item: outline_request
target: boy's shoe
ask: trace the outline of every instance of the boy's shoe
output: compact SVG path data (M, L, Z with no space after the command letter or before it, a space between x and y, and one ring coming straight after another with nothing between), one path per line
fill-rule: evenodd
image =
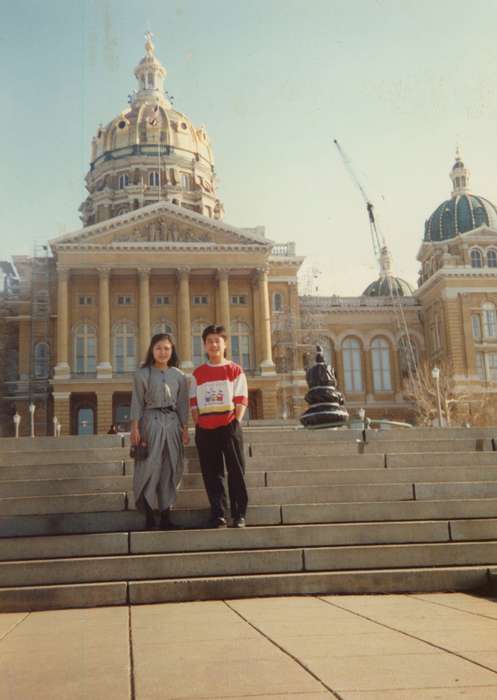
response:
M227 526L227 522L225 518L223 517L214 517L216 518L211 518L211 519L208 524L208 527L212 529L217 529L226 528Z
M161 512L159 530L176 530L180 529L178 526L171 522L170 515L170 509Z
M245 528L246 526L246 522L245 517L240 516L240 517L235 518L233 521L233 527L236 528Z

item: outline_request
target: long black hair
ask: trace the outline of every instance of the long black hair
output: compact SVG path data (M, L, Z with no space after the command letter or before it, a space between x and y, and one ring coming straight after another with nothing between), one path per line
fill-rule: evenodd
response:
M153 352L153 348L158 342L165 341L170 341L172 348L172 353L168 363L168 367L179 367L179 359L174 341L171 335L166 333L158 333L153 336L150 342L149 348L148 348L145 359L141 366L142 367L152 367L154 363Z

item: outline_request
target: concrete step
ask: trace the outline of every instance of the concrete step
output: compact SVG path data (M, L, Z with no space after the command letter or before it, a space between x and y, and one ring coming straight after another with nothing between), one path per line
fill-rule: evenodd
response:
M19 515L63 514L83 512L116 511L124 510L126 505L126 493L90 493L92 494L61 495L19 498L0 498L0 516Z
M133 488L133 477L122 476L96 476L89 478L69 478L28 480L0 481L0 499L11 498L39 497L69 494L68 495L113 492L125 492Z
M300 442L250 443L250 454L254 457L266 457L274 455L283 456L293 456L297 454L301 456L325 456L337 454L342 454L392 452L404 453L409 452L423 453L428 452L473 452L492 451L491 440L446 440L432 441L419 439L407 441L386 441L374 440L364 444L360 442L312 442L304 441Z
M432 500L436 499L443 500L457 498L497 498L497 482L460 482L447 484L427 483L416 483L414 487L416 500Z
M300 426L294 427L250 427L244 427L245 440L253 443L276 442L283 442L288 443L293 441L328 442L352 441L357 439L362 440L362 431L354 429L340 429L306 430ZM381 430L373 429L367 431L367 440L372 441L376 440L381 441L441 440L475 439L491 439L496 436L497 431L495 427L479 428L437 428L417 427L413 429L386 429Z
M13 480L19 480L61 478L120 475L124 474L124 463L120 460L111 462L91 462L67 464L32 465L28 466L0 466L0 481Z
M367 523L339 525L314 525L249 527L242 531L232 528L221 530L199 530L130 532L109 534L85 534L45 537L24 537L0 539L0 561L16 560L65 558L127 554L170 553L212 551L292 548L296 547L392 543L449 542L449 521L415 522ZM479 520L471 532L477 540L480 530L485 536L490 533L489 521ZM458 529L461 539L468 539L469 530ZM495 538L497 519L492 524Z
M399 483L403 482L414 483L419 481L440 482L454 482L497 481L497 464L487 466L459 467L452 468L446 467L429 467L361 469L294 470L290 471L269 471L265 473L267 486L324 485L354 483Z
M84 533L119 532L140 530L145 528L145 515L135 510L118 510L114 511L73 512L60 514L30 515L15 515L8 517L0 517L0 537L10 537L71 534ZM276 525L281 523L281 507L276 504L266 506L249 506L248 513L248 518L251 525ZM209 508L191 510L174 510L172 516L173 522L183 527L194 528L204 528L209 518Z
M110 581L125 581L131 579L160 578L176 578L202 576L251 574L288 572L303 570L303 549L288 549L193 553L111 556L0 562L0 587L40 585L50 585L64 583L90 583Z
M458 453L440 452L432 452L427 454L417 453L386 453L386 467L393 467L435 466L447 466L451 467L460 466L485 465L497 465L497 452L462 452Z
M293 459L286 456L248 457L246 461L247 472L253 471L288 470L320 467L318 469L331 468L369 468L385 466L385 457L383 453L375 454L351 454L345 455L341 454L323 457L304 457L297 453ZM199 473L201 468L197 458L187 458L186 471L190 473ZM126 461L126 470L132 470L132 462Z
M68 535L43 537L21 537L0 539L0 561L15 560L44 559L129 554L129 538L127 532L106 534L108 533Z
M484 566L457 567L378 569L311 573L305 572L276 574L200 577L188 579L144 580L82 584L12 587L0 589L0 612L13 612L135 604L146 604L200 600L216 600L251 597L310 595L441 592L456 591L474 591L484 587L488 579L488 568Z
M71 464L120 461L129 457L129 448L114 447L116 448L88 449L60 450L32 452L24 451L9 451L0 453L0 467L27 466L65 464Z
M467 499L414 501L358 503L336 503L283 505L281 509L282 513L282 523L287 524L326 523L407 520L460 519L477 518L497 518L497 499Z
M3 452L8 451L20 452L21 451L29 451L34 452L64 450L79 450L91 448L100 448L122 447L124 443L123 438L118 435L88 435L86 436L62 436L59 438L49 437L35 437L37 438L23 437L18 439L12 438L0 438L0 444Z
M295 572L362 570L370 569L463 566L495 566L497 559L497 541L475 542L371 545L278 549L195 552L184 553L108 556L0 562L0 588L11 587L156 579L288 573Z
M129 581L129 600L131 604L145 604L165 602L180 602L194 600L216 600L251 597L307 595L415 593L428 592L473 591L482 588L487 581L488 569L485 565L472 567L379 569L367 570L285 574L267 576L240 576L234 577L198 578L187 581L164 580L160 581ZM11 599L11 605L36 604L36 591L24 594L27 602L23 601L22 589L17 589L16 593L0 592L0 605L4 605Z

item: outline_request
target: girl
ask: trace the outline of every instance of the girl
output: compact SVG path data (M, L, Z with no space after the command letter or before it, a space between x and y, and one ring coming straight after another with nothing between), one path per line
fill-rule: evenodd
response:
M155 511L160 511L160 529L173 529L170 519L170 508L175 500L177 487L183 474L183 446L189 443L187 420L188 416L188 389L187 378L178 368L178 358L173 340L169 334L161 333L153 336L144 362L135 373L130 415L131 423L131 445L147 444L148 457L135 461L134 478L134 491L136 507L146 512L146 529L155 529Z

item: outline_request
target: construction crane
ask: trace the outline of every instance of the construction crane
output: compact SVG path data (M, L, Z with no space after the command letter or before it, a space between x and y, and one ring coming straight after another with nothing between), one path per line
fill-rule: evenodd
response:
M396 312L396 320L401 335L400 335L407 366L408 375L411 381L417 383L418 379L417 364L417 358L410 335L401 299L397 287L393 283L392 276L387 276L388 289L392 304ZM360 193L365 203L369 222L373 251L379 262L384 251L386 253L387 248L385 239L376 222L374 211L374 206L367 194L360 180L356 174L350 159L339 144L338 140L334 139L334 143L349 174Z

